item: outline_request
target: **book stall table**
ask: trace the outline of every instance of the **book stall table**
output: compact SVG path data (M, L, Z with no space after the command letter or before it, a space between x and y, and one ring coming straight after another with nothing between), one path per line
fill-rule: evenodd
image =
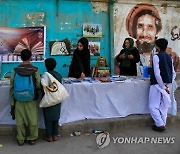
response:
M149 87L150 85L148 80L134 79L128 79L124 81L106 82L76 82L72 84L63 83L68 92L69 96L63 103L62 101L61 110L59 124L63 124L75 121L87 119L103 119L110 118L125 117L132 114L149 114L148 103ZM1 85L0 83L0 124L15 125L15 121L11 120L10 109L9 88L9 84ZM44 129L44 121L41 107L38 109L39 119L39 127ZM36 104L39 106L39 103Z
M148 104L149 87L150 85L148 80L143 80L133 79L135 80L128 79L128 80L117 82L107 82L101 83L97 82L91 83L85 82L69 84L64 84L64 85L68 92L69 96L62 104L61 109L61 113L60 124L62 124L80 120L87 119L101 119L110 118L123 117L127 116L131 114L145 114L149 113Z

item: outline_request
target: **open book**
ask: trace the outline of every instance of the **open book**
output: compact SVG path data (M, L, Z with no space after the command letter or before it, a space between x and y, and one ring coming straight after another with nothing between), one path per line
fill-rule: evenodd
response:
M32 43L31 40L26 37L27 38L23 38L16 46L14 52L14 54L20 54L23 49L29 49L32 53L33 54L44 54L44 46L43 42L40 41L36 43Z

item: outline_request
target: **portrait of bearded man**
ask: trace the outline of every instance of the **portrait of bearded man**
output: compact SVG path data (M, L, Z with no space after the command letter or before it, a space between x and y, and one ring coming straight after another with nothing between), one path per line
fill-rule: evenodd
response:
M147 66L151 65L152 61L152 56L157 53L156 52L155 46L155 42L158 37L159 32L161 32L162 28L162 21L157 9L153 5L145 3L140 3L142 4L138 4L131 9L127 16L126 21L126 29L128 33L132 38L136 39L136 47L138 48L140 55L141 63L143 66ZM168 48L167 53L169 53L173 59L175 70L176 71L180 71L180 59L178 55L174 52L173 52L171 48Z

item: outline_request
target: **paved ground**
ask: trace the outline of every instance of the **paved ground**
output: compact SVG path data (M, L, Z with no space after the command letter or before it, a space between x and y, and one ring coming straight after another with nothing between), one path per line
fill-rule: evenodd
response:
M100 154L110 154L108 153L117 154L130 154L134 153L141 154L180 154L180 135L179 131L180 129L180 125L170 125L165 132L161 133L155 132L148 127L138 128L132 128L124 130L120 130L114 133L110 133L110 144L106 147L101 149L97 147L96 140L96 135L92 134L83 134L80 136L70 136L60 137L59 141L49 142L44 141L41 137L37 142L36 145L30 145L27 143L22 146L18 146L14 137L12 136L7 137L0 136L0 143L4 146L0 150L0 154L54 154L58 153L65 154L93 154L91 153ZM133 141L132 143L123 143L125 138L132 137L137 138L137 142ZM145 137L150 139L150 141L145 142ZM116 143L112 142L117 138ZM165 140L166 138L166 143L163 143ZM167 143L168 139L170 143ZM140 138L142 139L140 142ZM158 139L158 141L154 142Z

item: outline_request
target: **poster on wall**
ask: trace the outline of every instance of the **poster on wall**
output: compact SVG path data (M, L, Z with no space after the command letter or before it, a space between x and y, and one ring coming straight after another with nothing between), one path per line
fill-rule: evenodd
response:
M180 63L176 61L180 55L180 40L179 31L180 13L173 7L169 6L155 5L148 3L136 3L138 4L131 3L127 4L123 3L116 3L114 10L114 45L115 51L114 56L118 55L122 48L124 41L124 39L128 37L133 38L135 46L138 48L140 54L141 64L144 66L150 66L152 61L152 55L156 54L155 43L156 39L160 38L164 38L168 40L168 47L167 52L172 56L174 60L174 64L176 71L180 71Z
M90 55L95 56L99 56L100 54L100 42L89 42L89 47Z
M32 61L36 62L37 61L42 61L44 60L45 50L45 27L30 27L14 28L0 27L0 61L4 63L11 62L19 62L21 61L20 54L23 49L29 49L32 53Z
M83 26L83 37L102 37L102 28L101 24L92 24L84 23Z
M53 55L69 55L69 53L66 47L66 44L64 42L60 41L50 41L49 45L50 43L50 54Z

